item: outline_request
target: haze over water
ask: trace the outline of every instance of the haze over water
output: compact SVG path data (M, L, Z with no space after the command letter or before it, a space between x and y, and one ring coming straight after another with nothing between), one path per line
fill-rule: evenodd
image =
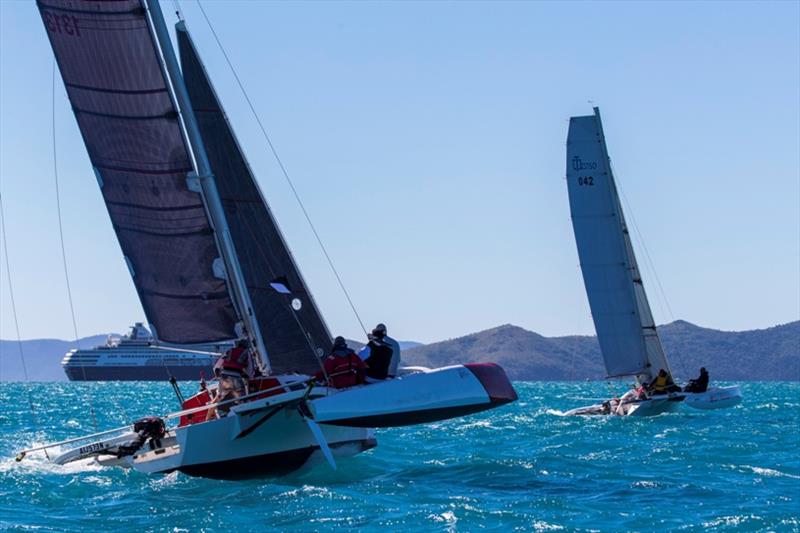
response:
M17 450L32 443L77 436L94 430L82 403L91 390L100 428L113 427L139 417L175 408L168 383L36 384L32 390L40 431L33 432L23 384L3 384L0 394L4 407L0 415L0 530L196 531L229 530L331 531L346 527L361 531L621 531L799 531L800 526L800 383L744 383L744 402L738 408L716 412L684 411L643 419L561 417L558 413L609 393L604 383L536 383L515 383L521 399L510 406L461 419L415 427L378 431L378 448L350 459L340 459L337 472L322 462L285 477L235 482L198 479L177 473L155 476L85 465L53 466L32 455L19 465L12 460ZM196 385L184 384L184 393Z

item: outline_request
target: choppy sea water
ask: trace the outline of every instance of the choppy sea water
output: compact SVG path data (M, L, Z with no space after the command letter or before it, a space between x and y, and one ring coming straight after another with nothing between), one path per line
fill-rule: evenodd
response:
M340 462L335 472L322 462L284 477L236 482L199 479L180 474L150 475L83 464L52 466L34 455L17 464L12 458L20 447L94 431L85 398L91 395L100 429L124 424L140 416L172 410L177 405L167 383L46 383L31 387L37 423L34 427L23 384L0 383L0 528L5 530L72 531L329 531L342 529L396 531L800 531L800 383L743 383L744 401L738 408L709 412L684 410L651 418L563 417L557 413L608 395L605 383L515 383L521 399L513 405L460 419L408 428L378 430L378 448Z

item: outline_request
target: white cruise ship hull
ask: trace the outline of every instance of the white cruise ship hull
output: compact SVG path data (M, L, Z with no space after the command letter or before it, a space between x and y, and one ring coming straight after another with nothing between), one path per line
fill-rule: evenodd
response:
M162 381L167 380L172 376L181 381L198 380L201 375L208 377L213 376L212 363L201 365L171 365L87 366L63 366L65 373L70 381Z

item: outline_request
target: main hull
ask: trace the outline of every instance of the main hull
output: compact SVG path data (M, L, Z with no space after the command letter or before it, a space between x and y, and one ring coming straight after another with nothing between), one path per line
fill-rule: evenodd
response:
M225 480L239 480L273 476L280 476L289 474L303 467L315 453L320 451L320 446L310 445L306 447L235 459L229 459L215 462L183 466L176 470L191 476ZM350 441L342 441L329 445L334 456L341 457L352 456L377 446L377 441L374 437Z
M148 437L138 450L129 450L138 437L135 432L112 436L102 440L82 443L55 456L53 460L58 465L94 457L100 465L130 468L145 473L169 473L177 470L188 475L218 479L234 480L283 475L303 467L321 447L295 401L286 403L279 399L276 405L266 404L262 408L238 413L233 411L226 417L174 428L159 438ZM335 457L352 456L375 447L377 443L373 429L326 426L320 426L323 441Z

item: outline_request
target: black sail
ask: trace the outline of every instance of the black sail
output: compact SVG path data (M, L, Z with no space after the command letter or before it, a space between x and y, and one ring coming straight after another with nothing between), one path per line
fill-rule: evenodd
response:
M202 343L234 338L237 318L225 280L215 275L215 263L220 256L201 196L187 186L187 174L194 169L162 68L156 44L141 0L102 1L82 0L38 0L38 4L66 89L114 228L148 320L160 340L175 343Z
M183 75L224 207L225 213L261 332L272 371L276 373L293 372L312 373L319 370L318 355L327 354L331 348L331 337L318 309L310 295L272 214L267 206L190 38L180 22L177 33ZM292 305L293 300L299 300L302 305L297 311Z

